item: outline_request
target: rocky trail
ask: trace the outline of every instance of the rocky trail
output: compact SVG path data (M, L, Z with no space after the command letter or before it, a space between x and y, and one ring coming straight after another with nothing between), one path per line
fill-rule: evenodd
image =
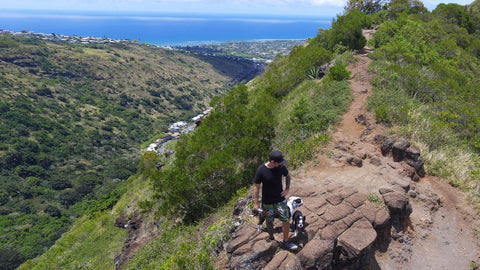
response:
M475 269L480 263L479 223L477 214L466 202L463 194L443 180L424 174L421 153L402 138L390 138L383 127L375 123L374 115L366 110L367 97L371 94L372 88L367 68L371 60L367 57L370 49L366 48L355 55L358 60L350 65L351 77L350 83L354 98L349 109L333 134L331 143L314 159L292 173L292 187L289 195L302 197L304 205L299 208L306 218L306 233L291 239L301 247L293 253L279 248L281 239L281 224L275 220L275 241L265 241L269 234L257 231L256 218L248 218L248 199L238 203L237 207L242 207L246 222L237 229L233 238L226 248L229 260L218 268L243 269L402 269Z

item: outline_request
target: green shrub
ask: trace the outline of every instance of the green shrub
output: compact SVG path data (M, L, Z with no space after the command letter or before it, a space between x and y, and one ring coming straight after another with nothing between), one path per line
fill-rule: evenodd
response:
M368 193L367 199L371 202L375 203L379 202L379 195L376 193L370 193L369 195Z
M480 170L474 160L478 159L479 109L480 92L471 90L479 88L480 82L477 75L479 71L478 60L475 49L470 50L478 38L460 25L468 25L468 16L463 16L465 9L455 6L441 5L435 13L424 16L409 16L406 12L395 21L387 22L380 26L375 36L375 45L379 48L371 55L375 60L369 68L376 74L372 82L374 95L369 98L368 109L375 112L376 121L388 123L392 128L391 133L404 136L422 148L422 155L425 159L425 167L428 173L447 178L455 186L469 191L471 198L478 198L478 180L471 172Z
M392 119L391 119L389 110L387 105L385 104L383 104L375 108L374 112L375 114L375 120L379 123L391 123Z
M346 65L344 62L340 62L335 65L329 68L329 76L334 80L338 81L347 80L350 78L351 72L346 69Z
M370 21L366 14L360 11L354 11L346 13L345 15L337 16L336 20L332 24L331 28L320 33L316 38L324 47L334 52L334 48L339 46L344 46L350 50L360 50L365 46L366 40L362 33L362 29L370 27Z

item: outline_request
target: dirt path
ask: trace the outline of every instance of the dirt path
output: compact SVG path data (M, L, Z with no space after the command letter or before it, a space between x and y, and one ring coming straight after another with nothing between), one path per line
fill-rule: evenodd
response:
M376 250L374 263L372 262L369 269L459 269L475 269L473 265L480 265L480 249L475 229L480 227L474 211L464 200L464 195L443 180L428 176L417 182L411 182L411 195L410 202L413 208L413 212L410 217L410 224L396 240L390 239L388 246ZM350 65L349 69L352 73L351 86L354 98L348 111L343 115L343 119L332 136L332 141L317 158L306 164L295 172L292 184L296 186L292 193L315 189L322 189L322 185L327 181L339 183L345 186L351 186L367 194L378 193L379 188L387 186L386 179L395 171L401 172L404 164L393 162L391 158L382 156L378 145L374 143L374 135L386 133L382 126L375 123L374 116L366 110L366 101L372 90L370 83L371 75L367 73L367 68L371 60L367 57L370 50L366 49L356 54L358 61ZM352 156L369 156L361 167L350 165L346 160Z

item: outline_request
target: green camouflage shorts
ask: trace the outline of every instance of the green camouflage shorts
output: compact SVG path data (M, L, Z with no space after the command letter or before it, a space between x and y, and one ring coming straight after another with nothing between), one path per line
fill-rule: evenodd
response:
M287 204L285 200L281 202L273 204L263 204L262 207L266 214L265 216L268 221L273 222L274 218L278 217L280 221L285 222L289 222L290 218L289 209Z

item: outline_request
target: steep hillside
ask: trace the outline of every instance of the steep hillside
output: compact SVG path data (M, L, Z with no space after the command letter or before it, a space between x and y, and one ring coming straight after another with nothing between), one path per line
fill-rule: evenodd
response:
M213 97L224 94L233 85L243 80L248 80L260 72L251 61L218 57L199 57L181 52L148 45L127 42L104 44L72 44L65 42L52 42L33 37L3 33L0 37L0 188L0 263L9 269L14 265L43 253L68 227L73 217L112 206L125 190L120 183L136 172L141 144L160 133L164 132L173 121L186 119L205 109ZM91 204L100 198L101 203Z
M304 205L298 208L306 218L306 232L295 237L291 232L290 238L300 246L299 251L287 252L278 248L281 238L281 223L276 220L275 241L267 241L268 235L266 231L258 232L256 225L259 219L248 215L252 213L248 207L237 209L238 219L244 219L244 225L237 227L232 239L225 248L228 258L220 257L216 267L223 269L421 269L475 269L480 263L480 250L478 232L480 225L478 214L465 200L465 195L448 184L446 180L430 176L420 178L407 160L397 160L394 150L385 151L385 139L388 135L386 127L375 122L375 114L367 111L367 98L372 95L371 79L374 75L366 70L372 61L367 55L372 50L367 48L356 54L357 61L348 65L352 73L350 85L354 98L348 110L333 132L331 141L319 154L294 171L290 195L303 198ZM252 202L252 197L246 197L237 204L245 206ZM374 32L366 30L366 36Z
M475 269L479 263L478 246L474 239L478 234L474 208L479 202L478 159L479 57L478 28L471 19L475 14L458 5L441 5L430 14L419 1L392 1L384 7L353 6L333 21L331 30L320 29L319 35L302 46L295 46L288 56L279 56L267 67L266 72L248 83L234 88L223 97L212 101L214 109L196 130L182 137L161 154L146 152L141 157L138 173L127 181L127 191L113 208L102 207L82 219L49 250L41 256L24 264L20 269L43 269L53 265L60 268L155 269L207 269L216 268L247 269L280 268L313 269L437 269L445 265L450 268ZM256 219L251 217L251 178L272 148L283 150L294 178L290 195L299 195L306 200L301 209L307 217L307 233L292 239L302 247L297 253L279 249L278 241L265 241L266 232L257 232ZM377 29L362 36L362 28ZM370 49L362 50L367 43Z

